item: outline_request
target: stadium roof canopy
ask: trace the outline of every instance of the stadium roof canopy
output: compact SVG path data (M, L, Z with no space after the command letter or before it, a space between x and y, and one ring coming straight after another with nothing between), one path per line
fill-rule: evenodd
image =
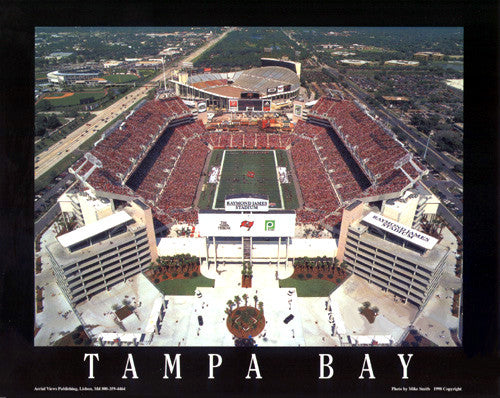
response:
M57 238L62 246L66 248L106 231L121 225L130 220L132 220L132 218L129 214L122 210L95 222L72 231Z

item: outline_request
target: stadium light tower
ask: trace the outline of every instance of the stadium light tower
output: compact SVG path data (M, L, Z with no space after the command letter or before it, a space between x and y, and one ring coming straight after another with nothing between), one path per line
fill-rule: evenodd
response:
M428 136L428 138L425 149L423 157L424 161L426 158L427 152L431 136L435 133L432 131L431 131Z
M165 58L164 56L160 59L162 60L163 74L164 85L164 89L165 93L167 91L166 87L166 83L165 66Z

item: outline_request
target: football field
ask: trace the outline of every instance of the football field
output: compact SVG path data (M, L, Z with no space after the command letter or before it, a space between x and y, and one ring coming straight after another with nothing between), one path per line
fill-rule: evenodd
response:
M225 150L222 157L221 165L220 180L216 190L212 208L224 208L224 200L226 195L233 194L260 194L269 196L270 207L281 209L283 206L282 194L277 173L276 156L275 151L271 150L256 151L232 150Z
M211 154L209 162L207 175L204 179L202 190L197 205L200 209L223 209L225 196L229 194L260 194L269 196L270 208L292 210L298 208L297 194L292 179L292 170L285 150L234 150L214 149ZM278 177L277 167L287 171L288 177L288 182L284 181Z

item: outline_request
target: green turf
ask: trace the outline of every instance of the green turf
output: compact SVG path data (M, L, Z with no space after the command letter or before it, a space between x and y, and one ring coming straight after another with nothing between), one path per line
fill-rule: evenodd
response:
M76 92L71 96L63 98L57 99L47 99L53 107L65 106L69 106L80 105L80 100L93 97L95 101L99 100L105 96L107 91L105 90L95 90L89 91ZM48 97L61 95L62 93L57 92L53 93L48 93L46 96Z
M202 275L188 279L171 279L163 281L156 285L156 287L162 294L167 295L194 295L197 287L214 287L214 280L207 278Z
M259 194L268 195L270 203L276 203L276 207L281 208L282 204L280 197L279 186L277 178L275 160L273 151L238 151L226 150L223 162L221 176L216 201L216 208L223 208L225 196L231 194ZM255 172L254 178L247 176L247 172Z
M106 75L102 77L106 79L106 80L112 83L126 83L138 80L138 76L131 74L114 74L112 75Z
M275 202L279 208L280 204L280 199L275 170L274 156L272 151L258 151L243 150L239 151L226 151L226 155L222 179L220 180L226 184L219 188L216 207L224 207L224 197L228 190L242 189L242 193L262 193L270 196L270 202ZM269 191L262 187L251 187L248 183L243 188L239 185L235 187L231 179L237 178L243 181L243 177L236 176L239 163L244 164L246 170L257 172L258 167L269 167L268 170L272 170L272 173L267 172L268 180L264 183L268 183L270 187ZM212 207L217 184L210 184L207 177L204 182L204 186L199 199L198 206L201 209L211 209ZM287 184L281 184L282 191L285 204L285 209L295 209L299 206L294 184L292 180ZM212 167L221 165L223 155L225 150L221 149L216 149L212 151L207 172L210 174ZM289 170L292 170L285 150L275 150L279 166L285 167ZM264 156L266 159L262 165L255 165L259 158L253 157L259 153L267 152ZM232 152L230 164L226 162L228 153ZM269 192L274 192L274 196L278 200L272 200ZM245 177L246 182L252 179L248 177ZM253 192L247 192L250 188ZM242 169L240 165L240 174Z
M279 280L279 288L296 288L298 297L326 297L330 295L338 286L334 283L326 280L318 279L314 279L302 280L291 278L287 278L289 279Z
M216 188L216 184L212 184L208 183L208 176L204 182L204 187L202 191L199 199L198 206L201 209L211 209ZM210 162L209 160L208 174L211 172L212 167L216 166L220 166L224 150L220 149L216 149L211 152Z
M285 204L285 209L295 209L299 207L298 199L297 196L294 184L292 179L290 177L289 182L290 183L282 184L281 185L283 197ZM286 167L288 171L292 170L290 166L288 157L286 151L282 150L276 150L276 153L278 162L278 166L282 167Z

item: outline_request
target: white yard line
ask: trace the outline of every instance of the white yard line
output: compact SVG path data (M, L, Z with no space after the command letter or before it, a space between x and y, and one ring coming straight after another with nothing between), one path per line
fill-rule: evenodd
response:
M278 164L277 159L276 152L274 149L273 152L275 163L275 168L278 186L279 186L279 190L281 202L281 207L278 209L283 209L285 208L281 185L279 177Z
M212 209L216 209L215 205L217 200L218 192L220 185L220 179L217 184L216 191L215 193L213 202ZM226 149L223 154L223 155L220 168L220 176L222 176L223 166L225 158L226 153Z

